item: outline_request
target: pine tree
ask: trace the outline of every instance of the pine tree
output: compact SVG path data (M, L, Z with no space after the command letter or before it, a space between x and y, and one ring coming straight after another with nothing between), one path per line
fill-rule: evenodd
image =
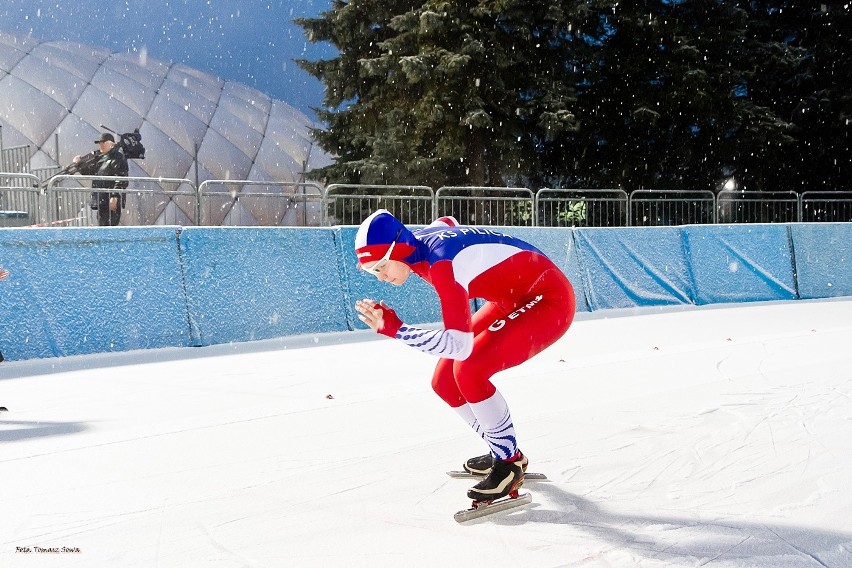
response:
M591 3L592 9L580 26L591 53L583 86L579 90L577 113L582 125L577 135L568 138L565 145L568 158L574 157L573 182L586 187L619 187L629 190L641 188L670 189L715 189L730 175L738 154L761 152L765 145L790 143L790 124L748 97L747 86L754 70L749 55L754 46L745 36L747 14L733 3L710 0L677 0L622 3L604 0Z
M816 190L852 189L852 170L850 164L852 129L852 92L848 87L852 82L852 9L851 5L799 3L787 0L753 0L747 4L750 11L749 35L757 39L760 45L769 46L775 53L755 54L761 70L751 83L752 96L792 123L794 143L785 147L777 163L750 163L749 188L803 191Z
M300 65L326 84L325 108L317 114L328 127L314 132L321 147L339 157L336 163L319 172L332 180L365 183L406 183L431 185L504 185L508 179L522 179L539 169L539 145L575 127L572 83L564 80L567 44L558 7L550 3L505 0L501 2L458 1L337 3L319 18L298 20L313 41L329 41L340 50L339 58L320 62L299 61Z

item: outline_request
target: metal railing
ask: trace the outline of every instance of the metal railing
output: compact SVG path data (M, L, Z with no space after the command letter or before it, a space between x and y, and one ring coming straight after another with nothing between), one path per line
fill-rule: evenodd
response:
M535 226L535 209L534 204L535 194L528 188L480 187L458 187L444 186L437 190L435 198L435 217L451 215L462 224L471 225Z
M764 192L752 191L721 191L716 197L717 223L772 223L795 222L801 220L800 197L794 192L788 192L768 191Z
M195 225L197 216L197 191L193 183L186 179L176 178L90 176L61 174L50 178L44 189L45 205L39 224L55 226L97 226L96 209L92 208L92 192L106 192L126 195L126 204L122 214L121 224L134 226L155 225ZM95 181L128 181L128 189L94 188L84 186L80 183ZM71 181L75 186L60 185Z
M545 189L538 190L535 197L536 226L559 227L610 227L627 226L629 217L628 195L625 191L618 189L584 190L572 189Z
M425 225L441 215L454 215L462 224L504 226L583 227L664 226L691 224L796 222L852 222L852 191L768 192L723 191L715 195L711 191L639 190L628 193L619 189L541 189L534 193L526 188L466 187L442 187L436 192L427 186L333 184L325 188L315 183L277 182L247 180L207 180L197 188L188 179L139 177L120 178L58 174L41 184L38 175L0 172L0 226L40 225L85 226L96 225L96 214L90 205L92 180L127 180L128 189L107 191L126 194L126 204L121 217L121 225L150 225L317 226L356 225L378 208L386 208L408 225Z
M630 226L673 226L687 224L711 224L716 222L714 194L710 191L650 190L634 190L629 197L629 220Z
M30 173L34 175L38 178L40 182L46 184L50 178L60 173L62 168L58 166L50 166L46 167L36 168L31 168Z
M22 173L0 173L0 226L5 227L30 225L37 222L40 217L41 205L40 192L38 188L38 178L32 174Z
M30 155L30 145L19 146L0 149L0 171L7 172L29 173Z
M808 191L801 194L798 209L799 215L798 220L804 222L852 222L852 191Z
M431 187L425 186L332 184L326 188L324 198L326 204L324 225L356 225L377 209L387 209L405 224L416 225L426 225L435 218L435 195Z
M280 182L236 180L208 180L201 183L198 189L198 218L201 225L210 226L226 225L231 226L314 226L324 224L323 191L320 185L310 182Z

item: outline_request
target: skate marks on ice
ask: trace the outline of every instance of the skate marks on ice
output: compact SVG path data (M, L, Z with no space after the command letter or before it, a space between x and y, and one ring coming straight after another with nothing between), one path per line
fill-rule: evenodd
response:
M724 517L704 520L676 515L627 513L618 513L618 503L597 504L591 500L566 491L557 483L537 485L532 504L509 514L503 513L464 523L470 525L491 522L496 524L528 527L536 525L565 525L564 544L570 547L573 541L587 555L585 561L601 563L588 566L705 566L720 567L766 566L792 568L847 568L852 565L852 534L781 524L754 522L742 518Z
M537 525L564 525L565 547L582 552L583 560L576 566L668 566L852 568L852 527L843 517L849 510L843 488L848 486L848 436L852 415L849 383L839 380L830 359L808 361L808 369L793 369L789 359L763 357L744 373L742 360L734 374L727 358L718 366L727 379L668 393L664 399L640 395L620 403L609 403L607 421L594 421L599 409L577 409L571 425L572 437L551 447L550 456L572 456L566 462L549 464L551 483L535 484L533 505L492 522L531 531ZM544 419L536 427L541 435L553 427Z

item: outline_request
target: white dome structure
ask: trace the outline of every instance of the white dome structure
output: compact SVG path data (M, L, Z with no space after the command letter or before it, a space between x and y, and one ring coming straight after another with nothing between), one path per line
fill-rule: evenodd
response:
M112 53L104 49L63 41L46 41L0 32L0 119L3 147L30 145L30 169L68 166L76 155L92 152L103 125L121 134L139 128L146 151L145 160L129 160L130 176L187 179L196 184L212 179L302 183L305 173L330 163L330 158L312 142L307 131L313 124L303 113L246 85L227 81L185 66L156 60L144 54ZM239 208L240 224L285 224L284 212L272 213L272 219L260 218L269 213L264 207L252 208L250 203L232 203L233 207L222 205L208 224L226 224ZM218 186L223 195L236 190ZM258 191L246 186L245 191Z

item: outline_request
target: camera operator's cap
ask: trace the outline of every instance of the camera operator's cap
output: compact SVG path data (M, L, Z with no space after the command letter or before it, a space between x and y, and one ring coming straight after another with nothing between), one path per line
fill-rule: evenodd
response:
M115 140L112 134L108 133L103 133L98 140L95 140L95 144L108 141L111 142L115 142Z

